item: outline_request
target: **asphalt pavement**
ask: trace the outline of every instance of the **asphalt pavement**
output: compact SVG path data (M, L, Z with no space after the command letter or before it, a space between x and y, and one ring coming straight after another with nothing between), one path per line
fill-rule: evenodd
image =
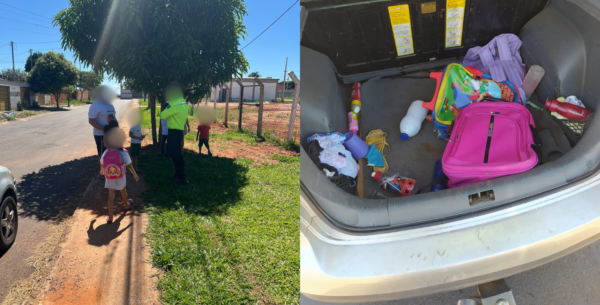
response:
M591 245L555 261L531 270L505 278L512 291L518 305L595 305L600 304L600 240ZM468 288L409 299L385 302L361 303L372 305L456 305L459 299L467 298L477 294L476 286ZM332 303L318 302L301 295L301 305L323 305Z
M82 193L93 176L98 174L97 155L91 127L88 122L87 113L90 105L85 105L46 113L23 120L13 121L0 124L0 165L9 168L17 180L19 212L19 226L15 244L7 251L0 253L0 301L4 300L12 283L26 278L35 270L25 262L33 254L37 247L47 236L53 223L65 215L73 212ZM114 103L118 120L132 100L119 100Z

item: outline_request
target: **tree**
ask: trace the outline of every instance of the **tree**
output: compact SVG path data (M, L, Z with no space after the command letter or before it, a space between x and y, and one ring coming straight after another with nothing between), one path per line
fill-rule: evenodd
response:
M77 69L71 62L66 59L62 53L55 53L52 51L44 54L37 60L33 69L29 74L27 78L31 91L34 92L54 95L57 102L57 108L60 108L59 101L60 96L64 91L66 87L75 86L77 82Z
M24 71L20 69L15 69L13 73L13 70L9 68L5 68L7 69L3 69L0 71L0 75L4 78L11 81L20 82L24 82L26 81L27 73Z
M285 88L288 89L292 90L295 89L295 83L292 81L286 81ZM282 81L280 82L279 83L279 84L283 84L283 81Z
M248 77L252 77L253 78L257 77L261 77L260 73L257 71L253 71L255 72L250 72L252 73L248 74Z
M103 80L102 74L97 73L93 71L78 71L78 86L81 90L88 91L88 101L90 101L89 91L95 88L101 84ZM82 92L80 99L80 102L83 97L83 93Z
M25 70L26 72L30 72L35 66L36 60L44 54L38 51L33 53L28 57L26 62L25 65Z
M157 96L163 104L162 90L169 81L178 81L185 89L186 100L195 100L209 92L211 87L221 85L229 81L232 77L240 77L248 70L248 63L240 49L239 38L246 34L242 20L247 11L242 0L199 1L192 0L99 1L95 0L70 0L70 7L63 10L55 16L54 21L61 31L63 48L73 51L75 58L99 73L106 73L118 83L127 82L131 84L130 89L149 94L149 105L151 109L153 143L157 144L155 114L155 105Z

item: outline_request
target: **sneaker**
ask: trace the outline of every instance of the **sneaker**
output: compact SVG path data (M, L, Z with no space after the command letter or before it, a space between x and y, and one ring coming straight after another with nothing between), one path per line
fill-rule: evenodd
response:
M210 157L212 157L212 154L209 150L208 155Z

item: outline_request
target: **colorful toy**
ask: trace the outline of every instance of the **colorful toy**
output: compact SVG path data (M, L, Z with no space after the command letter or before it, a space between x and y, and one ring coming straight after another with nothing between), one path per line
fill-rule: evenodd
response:
M376 180L383 189L389 191L393 192L401 196L409 196L414 194L417 192L416 181L412 179L402 176L399 174L391 174L387 172L381 172L377 171L372 173L372 177Z

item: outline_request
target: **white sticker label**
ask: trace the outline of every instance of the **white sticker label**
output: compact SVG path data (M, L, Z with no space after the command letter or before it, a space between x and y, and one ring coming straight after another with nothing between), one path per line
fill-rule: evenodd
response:
M397 37L407 36L411 35L411 33L410 24L401 24L397 25L394 25L393 28L394 32L394 36Z
M406 46L400 47L397 49L397 51L399 55L399 56L406 55L414 53L414 51L412 45L408 45L410 46Z
M447 19L461 18L463 17L463 13L464 9L462 8L452 8L454 9L449 9L448 12Z
M454 38L460 38L460 37L462 33L462 29L458 28L460 29L452 29L447 31L446 33L446 37L447 39Z
M462 28L462 23L463 19L461 18L459 19L455 19L447 20L447 29L451 29Z
M405 36L407 37L396 38L396 45L399 46L412 45L412 37L410 36Z
M453 38L451 39L447 39L446 42L446 46L447 48L460 46L461 44L461 39L459 38Z

